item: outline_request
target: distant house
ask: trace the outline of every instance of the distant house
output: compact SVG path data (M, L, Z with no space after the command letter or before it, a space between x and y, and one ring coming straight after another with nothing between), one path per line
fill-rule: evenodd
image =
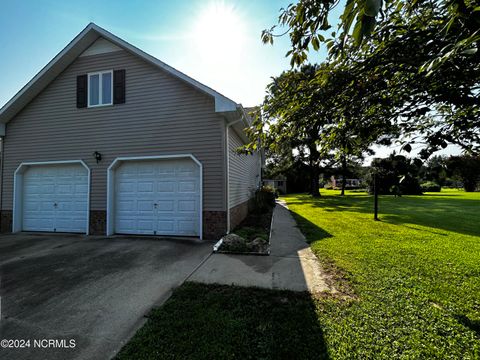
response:
M0 226L2 231L76 232L90 234L127 234L192 236L202 238L217 238L236 226L246 216L251 195L260 185L261 154L240 154L234 150L249 141L245 129L252 121L242 106L92 23L75 38L0 110L0 137L3 145Z
M286 194L287 190L287 183L286 179L265 179L261 182L266 186L270 186L277 190L282 194Z
M356 189L361 187L362 183L360 179L346 179L346 188ZM330 182L331 180L331 185L333 189L341 189L342 185L343 179L339 178L336 178L332 176Z

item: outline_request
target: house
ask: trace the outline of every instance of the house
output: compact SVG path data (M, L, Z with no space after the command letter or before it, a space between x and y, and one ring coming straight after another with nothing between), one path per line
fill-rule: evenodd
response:
M359 179L345 179L346 183L346 188L351 189L356 189L361 187L363 182ZM333 175L331 178L331 185L333 189L341 189L343 180L340 178L335 178Z
M242 154L234 150L248 141L245 131L251 120L242 106L92 23L74 39L0 110L0 135L2 139L2 164L0 200L0 229L4 232L14 231L69 232L110 235L114 234L175 235L214 239L234 228L247 214L249 197L260 184L261 155L257 154Z
M262 184L266 186L270 186L281 193L282 194L286 194L287 192L287 181L286 179L282 177L283 178L273 179L264 179L262 180Z

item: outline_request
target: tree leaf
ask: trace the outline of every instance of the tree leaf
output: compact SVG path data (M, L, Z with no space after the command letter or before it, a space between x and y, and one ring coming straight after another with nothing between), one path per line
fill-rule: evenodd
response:
M381 8L382 4L382 0L365 0L364 11L365 15L372 17L376 17Z
M357 46L360 45L363 39L362 24L362 19L358 19L356 23L353 31L352 36Z
M364 16L362 22L362 33L363 37L368 37L373 31L375 27L376 23L376 21L374 17L366 16Z

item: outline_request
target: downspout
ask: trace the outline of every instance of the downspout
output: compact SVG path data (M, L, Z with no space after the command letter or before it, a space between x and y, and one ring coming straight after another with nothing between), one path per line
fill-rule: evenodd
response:
M227 219L227 234L229 234L231 230L230 207L230 172L229 174L230 166L230 162L229 139L229 128L233 125L245 119L243 115L238 119L229 123L227 122L225 135L226 141L226 197Z

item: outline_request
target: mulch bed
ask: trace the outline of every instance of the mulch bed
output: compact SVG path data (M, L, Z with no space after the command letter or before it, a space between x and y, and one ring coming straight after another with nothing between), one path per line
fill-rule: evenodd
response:
M273 208L267 212L262 214L256 213L250 213L234 231L224 237L220 246L216 251L220 253L252 254L259 255L269 255L270 241L270 229L272 220Z

